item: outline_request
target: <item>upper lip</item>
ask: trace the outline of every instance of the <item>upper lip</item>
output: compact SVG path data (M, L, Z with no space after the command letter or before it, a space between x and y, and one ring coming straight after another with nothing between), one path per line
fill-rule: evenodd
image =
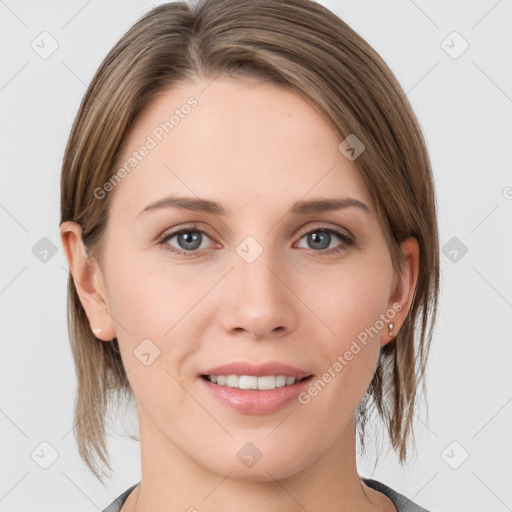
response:
M207 369L201 372L201 375L242 375L257 376L280 375L296 377L298 379L302 379L311 375L312 373L284 363L276 362L269 362L257 365L249 362L237 362L229 363Z

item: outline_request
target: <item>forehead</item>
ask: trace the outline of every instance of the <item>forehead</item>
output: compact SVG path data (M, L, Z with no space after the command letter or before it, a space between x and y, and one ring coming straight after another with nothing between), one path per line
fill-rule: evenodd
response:
M250 205L254 208L268 209L273 205L290 204L302 198L351 196L370 204L370 199L355 163L346 159L338 149L341 138L323 116L308 102L289 88L269 83L242 82L228 79L218 79L210 82L202 81L181 83L162 93L146 108L131 130L118 166L125 169L124 176L116 186L115 192L123 206L138 211L148 203L170 194L211 198L222 203L229 202L237 212L243 205Z

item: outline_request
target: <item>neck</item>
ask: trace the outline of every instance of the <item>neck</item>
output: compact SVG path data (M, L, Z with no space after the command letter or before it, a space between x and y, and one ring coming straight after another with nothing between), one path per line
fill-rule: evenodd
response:
M214 468L206 468L164 436L142 410L138 408L141 450L142 476L140 485L133 491L123 507L121 512L166 512L170 509L193 512L236 511L296 512L300 510L322 510L326 512L341 512L357 510L361 512L390 511L396 510L389 499L361 482L356 468L355 421L351 421L334 446L326 446L325 453L320 457L304 465L304 452L281 465L273 463L271 469L263 464L264 457L252 467L248 477L233 478L233 472L216 473ZM305 467L295 472L299 460Z

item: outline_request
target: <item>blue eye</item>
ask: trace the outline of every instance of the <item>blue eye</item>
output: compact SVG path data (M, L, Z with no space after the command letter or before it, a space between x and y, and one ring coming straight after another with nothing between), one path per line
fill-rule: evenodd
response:
M349 236L333 228L328 228L318 227L303 233L301 239L307 236L307 242L320 249L324 254L339 253L346 251L351 246L355 246L355 241ZM332 235L342 241L343 243L339 246L329 249L330 242L332 241Z
M201 247L205 237L211 239L207 232L195 226L190 226L188 228L177 230L167 234L161 239L159 243L172 253L181 256L188 257L197 255L205 247ZM347 251L351 246L355 246L355 240L347 234L332 228L318 227L302 233L300 239L307 237L307 243L312 245L314 251L324 255L335 253L341 253ZM333 236L343 243L333 248L329 247L334 237ZM167 243L177 237L179 248Z
M164 245L167 250L180 256L194 256L201 247L201 242L204 234L209 238L206 232L193 226L192 227L172 232L167 235L159 242ZM182 249L178 249L168 244L168 242L176 236Z

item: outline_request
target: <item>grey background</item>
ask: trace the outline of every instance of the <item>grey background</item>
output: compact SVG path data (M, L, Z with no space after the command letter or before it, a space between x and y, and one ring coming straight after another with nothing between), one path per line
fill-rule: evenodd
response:
M440 312L431 354L428 379L429 415L420 410L417 416L418 455L403 469L392 455L383 456L374 473L372 452L359 463L361 475L381 480L431 511L512 511L512 442L510 434L512 415L512 314L511 258L512 176L511 168L512 56L512 1L400 1L321 1L346 21L380 53L397 76L414 107L426 137L434 169L438 198L441 244L443 248ZM0 0L0 24L2 63L0 70L1 160L0 217L3 241L0 286L0 323L2 330L0 405L0 511L99 511L140 478L139 445L126 436L137 433L135 411L128 424L119 423L109 441L114 472L105 488L82 466L71 431L75 378L66 325L66 287L68 268L59 240L59 188L60 166L69 130L86 87L104 56L133 22L156 3L140 1L90 1L48 2ZM46 30L59 45L53 54L43 59L30 45L42 45L40 33ZM455 59L446 52L459 53L463 41L450 34L456 30L470 46ZM46 470L40 466L50 463L53 449L57 458ZM55 245L56 254L40 252ZM51 48L48 38L43 48Z

